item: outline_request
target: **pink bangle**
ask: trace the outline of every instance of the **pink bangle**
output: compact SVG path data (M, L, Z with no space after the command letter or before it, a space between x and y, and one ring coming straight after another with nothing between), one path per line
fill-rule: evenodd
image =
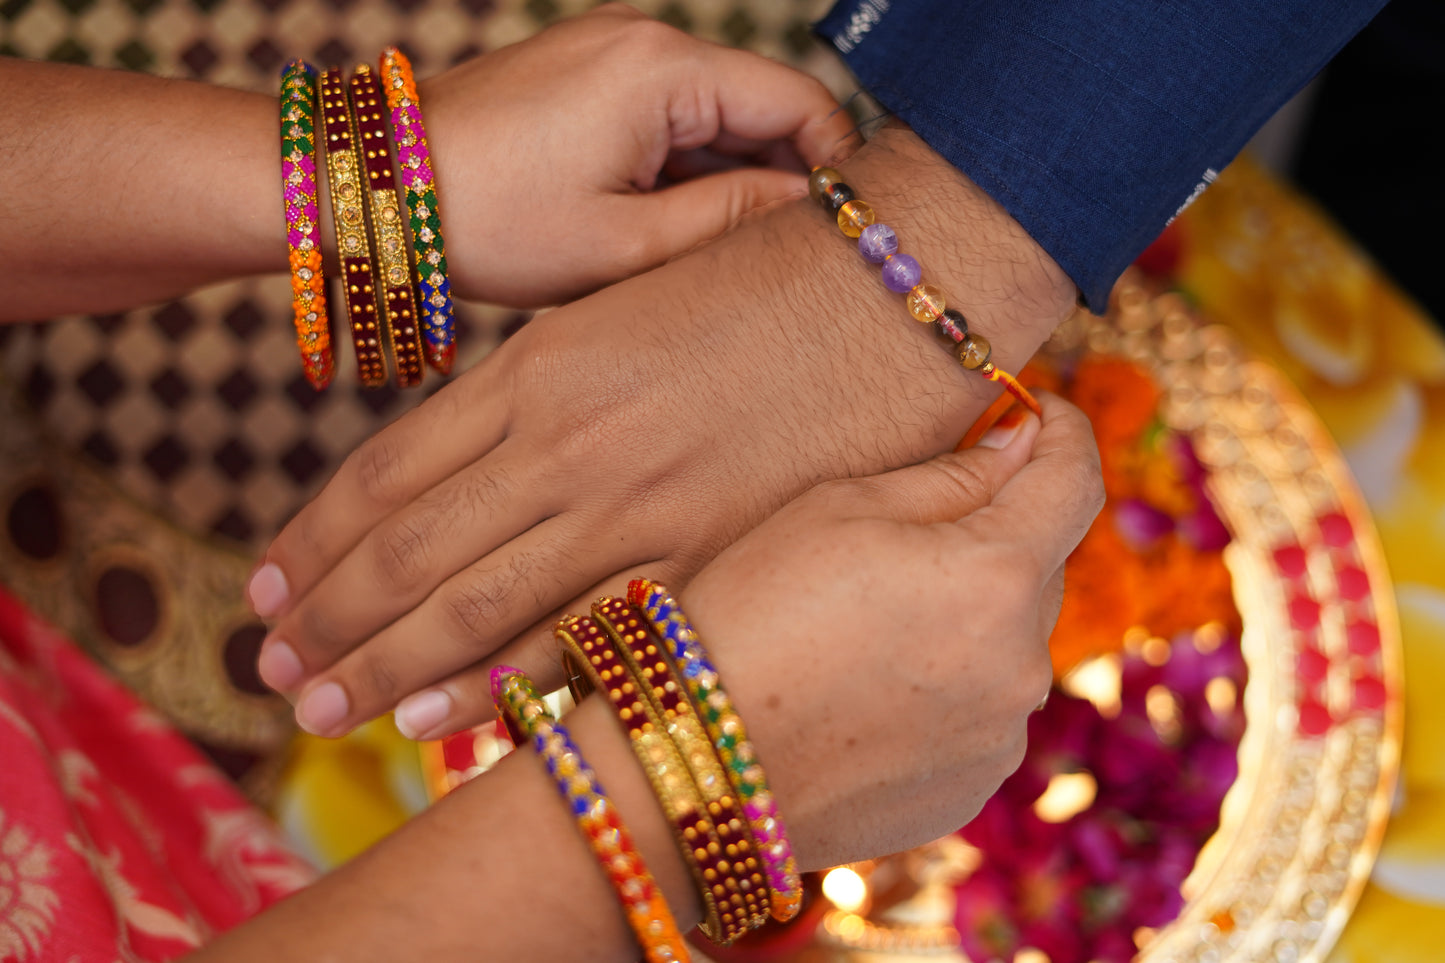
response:
M433 167L424 128L420 102L410 61L398 48L388 47L383 50L380 62L381 77L390 113L415 254L419 307L427 361L437 371L447 375L452 369L456 353L454 317Z
M664 587L648 579L635 579L628 586L628 600L644 613L666 645L666 653L677 664L682 682L708 731L729 778L741 799L772 894L770 906L774 919L785 922L797 915L802 903L803 888L782 818L746 729L721 684L717 672L708 659L693 628L676 601Z

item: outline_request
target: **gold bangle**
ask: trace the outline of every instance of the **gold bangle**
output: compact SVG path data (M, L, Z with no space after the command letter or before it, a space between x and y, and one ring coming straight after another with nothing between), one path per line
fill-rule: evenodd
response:
M626 731L633 750L672 829L679 848L695 880L705 913L701 931L715 942L731 941L747 929L745 923L719 905L714 888L724 874L715 864L724 857L711 818L682 759L619 654L610 636L590 617L570 617L556 627L555 636L564 646L563 657L574 696L583 697L593 689L603 690Z
M408 241L405 234L388 140L385 99L377 79L368 64L356 66L349 83L351 111L354 117L359 158L365 171L370 223L376 243L380 270L378 277L385 294L379 303L379 315L393 354L397 384L401 387L417 386L422 380L422 353Z
M608 598L593 604L593 617L608 632L629 671L684 762L712 820L722 851L717 867L721 876L710 885L726 922L729 912L746 930L762 925L770 915L770 891L751 830L720 759L671 662L644 613L619 598Z
M333 213L346 307L358 364L358 378L364 386L375 387L385 383L387 374L382 334L377 317L374 268L369 237L366 228L365 194L362 188L355 133L340 68L331 67L322 77L320 89L330 200Z

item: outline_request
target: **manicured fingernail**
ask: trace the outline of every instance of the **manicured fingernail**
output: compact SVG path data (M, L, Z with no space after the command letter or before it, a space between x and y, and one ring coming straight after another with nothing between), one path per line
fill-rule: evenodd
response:
M433 689L410 696L399 703L394 712L394 720L399 731L409 739L418 739L436 729L450 716L452 709L452 699L445 691Z
M306 696L297 708L296 713L297 722L306 731L316 735L327 736L344 720L349 710L349 703L346 693L339 684L332 682L327 682L319 686Z
M294 688L301 680L304 674L304 668L294 649L286 642L277 639L266 642L263 646L258 657L258 671L262 681L275 690L284 692Z
M274 563L266 563L257 569L248 583L248 595L254 611L263 619L278 613L286 603L289 595L289 587L284 573Z

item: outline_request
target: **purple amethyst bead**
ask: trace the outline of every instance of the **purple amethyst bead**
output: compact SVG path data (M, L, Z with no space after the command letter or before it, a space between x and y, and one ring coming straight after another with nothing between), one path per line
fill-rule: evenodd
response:
M905 254L895 254L884 262L882 269L882 279L889 290L901 294L907 293L921 281L921 267L913 257Z
M863 228L858 240L859 251L865 259L871 263L878 264L885 262L890 255L894 255L898 249L898 242L896 234L892 228L885 224L875 223Z

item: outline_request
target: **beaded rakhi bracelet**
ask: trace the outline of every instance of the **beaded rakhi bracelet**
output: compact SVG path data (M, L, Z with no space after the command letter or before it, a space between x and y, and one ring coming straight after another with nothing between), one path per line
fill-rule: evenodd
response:
M384 94L369 65L357 65L350 80L351 105L369 200L370 222L378 250L379 278L385 293L379 312L383 326L393 347L397 384L404 388L420 384L423 375L419 324L416 312L408 240L403 226L388 138Z
M882 280L889 290L905 295L908 311L916 320L930 325L938 337L948 346L962 366L998 383L1036 415L1042 418L1042 411L1036 399L1010 374L991 361L991 345L983 335L971 332L963 313L947 306L943 291L931 284L923 283L921 265L910 255L898 253L898 237L891 227L875 222L875 213L870 205L858 198L836 169L825 167L813 168L809 181L810 196L827 212L834 215L839 228L847 237L857 239L859 252L870 263L882 265Z
M326 388L334 374L334 361L325 298L317 203L315 118L317 97L315 68L299 59L288 64L282 71L280 106L284 212L287 225L288 257L292 280L294 323L305 375L314 389Z
M592 617L606 629L651 710L671 739L708 811L721 848L718 879L707 879L731 939L768 921L768 880L756 855L754 842L739 800L701 721L662 651L663 642L652 631L645 615L622 599L607 598L592 605Z
M668 653L677 665L684 687L705 724L732 783L743 804L772 893L771 911L774 918L784 922L794 917L801 907L803 891L786 829L762 767L742 721L726 693L693 628L674 598L663 586L644 578L629 583L628 600L643 612L659 636L666 642Z
M321 104L328 176L345 300L357 359L359 380L364 386L375 387L385 383L387 374L382 332L378 323L374 273L366 221L365 198L346 91L340 68L332 67L325 72L321 81Z
M433 168L424 128L420 102L410 61L398 48L388 46L381 54L380 71L390 113L414 247L420 308L427 361L435 369L445 375L451 371L455 358L455 325Z
M656 882L648 870L619 815L564 727L553 717L529 679L517 669L497 665L490 675L493 700L516 744L529 741L543 762L622 904L624 914L649 963L686 963L690 958L686 943Z
M712 883L724 874L722 850L711 819L676 748L609 636L592 618L571 616L556 626L555 635L564 648L564 664L570 674L569 687L575 697L583 697L592 689L602 690L622 724L634 752L673 831L678 847L696 882L705 917L700 929L712 940L730 939L747 930L746 924L740 928L725 900L720 900Z

